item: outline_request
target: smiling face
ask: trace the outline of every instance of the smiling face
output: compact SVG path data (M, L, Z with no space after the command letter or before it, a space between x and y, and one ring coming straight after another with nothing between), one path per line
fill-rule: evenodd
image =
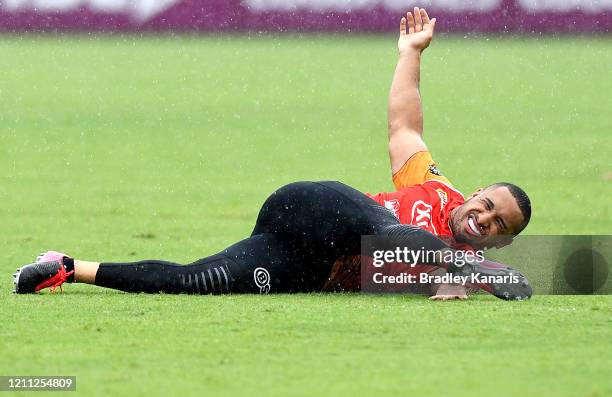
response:
M480 249L503 246L511 243L513 238L523 228L525 220L523 215L515 198L507 187L494 185L488 188L478 190L463 204L452 211L450 221L450 226L456 241L469 244L476 249Z

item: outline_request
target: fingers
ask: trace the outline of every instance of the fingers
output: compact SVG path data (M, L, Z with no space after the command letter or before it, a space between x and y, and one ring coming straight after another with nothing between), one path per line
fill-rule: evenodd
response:
M413 16L411 12L408 12L407 14L407 18L409 29L409 33L411 34L415 32L415 21Z
M423 22L423 24L429 24L430 22L429 16L424 8L421 8L420 11L421 18Z
M430 19L425 9L421 8L415 7L412 13L407 11L406 18L402 18L402 21L400 23L400 35L404 34L409 33L409 34L425 30L429 30L433 31L435 27L436 18ZM406 21L408 25L408 30L406 33Z
M417 7L414 8L415 29L416 32L419 32L423 30L423 24L421 16L420 9Z
M407 22L405 17L402 17L401 21L400 22L400 36L405 35L406 35L406 22Z

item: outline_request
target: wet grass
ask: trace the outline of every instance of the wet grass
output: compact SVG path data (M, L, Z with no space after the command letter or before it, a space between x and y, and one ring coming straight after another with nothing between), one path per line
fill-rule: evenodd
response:
M517 306L479 295L467 303L435 304L421 298L350 295L243 296L213 297L127 295L85 286L67 286L65 295L11 296L10 272L45 249L59 249L83 259L114 261L156 258L187 262L219 250L249 233L262 200L276 187L295 180L337 179L369 192L392 189L386 150L386 97L395 59L394 38L302 37L138 37L0 36L0 249L0 316L1 374L53 374L78 375L78 391L88 395L166 395L171 394L250 395L472 395L493 390L500 395L609 396L611 302L609 297L539 297ZM611 39L541 37L537 40L442 37L425 54L422 81L427 142L444 173L465 193L501 179L522 185L532 197L534 213L528 234L611 234L610 218L612 122L609 116Z

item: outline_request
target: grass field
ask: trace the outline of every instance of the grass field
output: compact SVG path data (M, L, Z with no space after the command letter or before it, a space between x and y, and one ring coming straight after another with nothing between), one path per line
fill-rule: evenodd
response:
M430 302L421 297L349 295L238 296L199 296L130 295L70 284L61 295L13 296L10 273L45 249L60 249L82 259L117 261L155 258L186 262L220 250L249 233L261 203L272 190L294 180L336 179L371 193L391 189L386 144L386 97L395 61L394 37L122 37L27 36L0 36L0 318L0 375L77 375L78 394L140 396L163 395L369 395L468 396L493 393L497 396L612 396L612 299L608 296L536 296L529 302L514 304L479 295L467 302ZM612 38L530 38L438 37L426 54L422 75L426 140L442 170L465 193L501 179L522 185L532 197L534 213L528 234L612 234L612 187L610 93L612 89Z

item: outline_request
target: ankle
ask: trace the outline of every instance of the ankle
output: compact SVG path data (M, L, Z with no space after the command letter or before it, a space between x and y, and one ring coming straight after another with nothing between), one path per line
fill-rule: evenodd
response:
M72 262L74 263L74 278L75 282L80 283L95 284L96 273L97 273L100 263L98 262L93 262L77 260L76 259Z

